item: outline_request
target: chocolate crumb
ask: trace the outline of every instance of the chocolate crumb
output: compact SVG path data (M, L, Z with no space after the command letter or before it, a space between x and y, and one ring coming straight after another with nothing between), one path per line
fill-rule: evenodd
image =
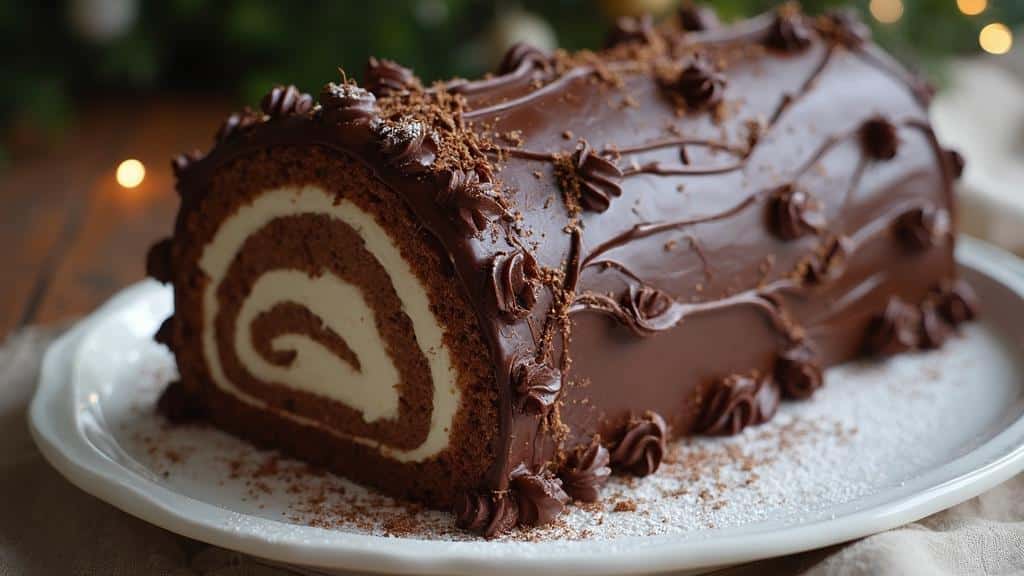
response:
M616 501L613 507L613 512L635 512L637 509L637 504L634 500L628 499L625 499Z

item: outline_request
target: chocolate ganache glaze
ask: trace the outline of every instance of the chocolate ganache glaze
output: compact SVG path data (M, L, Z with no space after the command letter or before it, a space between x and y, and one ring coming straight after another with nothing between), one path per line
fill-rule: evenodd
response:
M412 72L390 61L371 60L365 90L349 82L326 85L316 106L292 88L276 88L264 102L264 114L246 111L227 119L211 152L176 166L183 203L177 233L183 234L218 167L264 149L314 146L350 155L398 195L449 262L490 353L498 415L491 453L496 456L478 485L441 501L454 502L459 525L491 537L518 525L552 520L569 498L594 501L610 470L643 476L657 470L668 439L686 434L731 434L772 417L780 397L805 398L822 384L822 368L857 357L938 345L975 311L970 289L955 280L953 254L956 213L952 187L960 157L941 148L928 124L924 85L873 46L862 25L847 15L807 16L790 3L777 11L730 26L720 26L710 13L687 11L658 27L644 19L620 22L605 51L545 54L521 44L512 48L495 77L423 85ZM347 347L296 310L273 311L345 357ZM172 279L180 253L160 244L150 256L153 276ZM290 362L262 346L271 363Z

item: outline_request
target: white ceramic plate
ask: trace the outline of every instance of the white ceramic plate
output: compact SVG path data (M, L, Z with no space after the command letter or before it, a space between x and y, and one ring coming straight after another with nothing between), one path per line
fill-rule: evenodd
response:
M941 351L900 357L880 365L855 364L828 371L826 387L807 403L787 403L773 422L734 439L690 441L675 447L669 469L684 469L715 454L734 454L737 446L756 456L769 443L776 455L753 469L738 467L739 481L729 485L728 473L715 481L725 491L709 503L704 490L696 495L666 473L629 485L619 480L605 509L569 511L561 529L542 533L540 541L454 541L447 514L421 511L428 532L387 538L376 527L334 527L296 511L295 490L267 488L258 477L238 478L239 458L263 454L213 429L196 427L174 432L161 424L151 407L162 385L174 376L170 354L149 339L171 307L170 290L149 282L129 287L57 341L44 357L39 387L30 410L30 425L38 447L52 464L78 487L142 519L185 536L274 561L317 568L406 573L455 573L522 574L534 571L590 575L709 568L802 551L846 541L910 522L975 496L1024 470L1024 262L984 243L964 237L957 258L983 303L984 317ZM307 482L333 482L338 493L354 494L360 489L339 479L319 476ZM636 496L640 510L617 512L612 505ZM816 423L813 430L779 441L801 423ZM826 428L840 432L839 436L814 436ZM718 463L715 474L729 466Z

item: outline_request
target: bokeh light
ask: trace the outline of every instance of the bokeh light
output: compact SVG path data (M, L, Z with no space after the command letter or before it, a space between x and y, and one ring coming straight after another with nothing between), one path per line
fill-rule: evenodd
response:
M898 21L903 17L904 8L902 0L871 0L869 6L869 10L872 16L881 23L890 24Z
M118 166L116 172L116 179L119 185L125 188L134 188L140 185L144 180L146 171L144 165L138 159L128 159L121 162Z
M980 14L987 9L988 0L957 0L957 7L963 14L971 16Z
M988 53L997 55L1004 54L1010 51L1013 41L1013 36L1011 31L1006 25L997 22L986 25L979 34L979 43L982 49Z

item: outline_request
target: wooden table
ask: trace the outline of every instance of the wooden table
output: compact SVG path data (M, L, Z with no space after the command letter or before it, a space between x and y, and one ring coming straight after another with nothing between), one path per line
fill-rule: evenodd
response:
M78 115L76 124L52 154L16 164L0 174L0 241L3 271L0 275L0 341L23 325L58 322L88 313L118 290L144 277L144 258L150 243L170 233L178 202L169 163L173 154L195 148L208 150L218 125L231 109L226 102L191 97L137 102L111 102L86 107ZM145 164L147 172L143 183L133 190L120 187L115 180L116 166L126 158L137 158Z

